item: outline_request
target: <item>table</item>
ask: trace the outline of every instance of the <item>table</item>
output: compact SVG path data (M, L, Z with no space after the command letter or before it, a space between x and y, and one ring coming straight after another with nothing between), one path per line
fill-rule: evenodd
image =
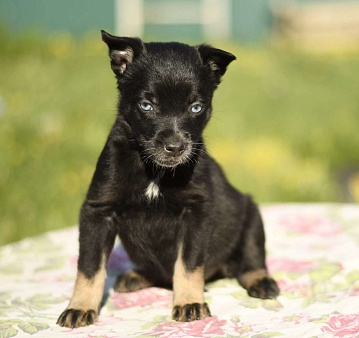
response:
M159 288L151 288L131 293L119 294L110 289L116 275L131 267L131 263L121 246L117 246L109 260L105 294L106 301L96 325L76 329L62 328L55 324L57 318L67 305L74 285L78 252L78 231L76 227L55 231L0 247L0 337L107 337L278 337L359 337L359 206L351 204L280 204L261 206L266 229L267 245L267 261L269 269L281 288L281 295L275 300L262 300L249 297L244 289L233 279L223 279L207 284L206 299L210 306L213 317L200 321L182 323L171 321L172 291Z

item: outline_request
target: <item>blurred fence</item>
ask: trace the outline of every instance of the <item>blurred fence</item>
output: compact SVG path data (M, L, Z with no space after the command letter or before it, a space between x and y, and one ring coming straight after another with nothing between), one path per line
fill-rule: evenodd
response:
M274 37L284 40L306 42L314 39L316 44L324 39L329 40L333 37L342 40L358 41L359 36L358 23L358 0L345 1L335 0L298 0L294 1L278 0L157 0L109 0L105 1L91 0L33 0L29 1L19 0L1 0L0 5L0 22L11 29L20 32L30 29L50 32L55 31L68 31L79 37L90 30L106 29L120 35L134 35L165 40L176 39L187 39L212 41L218 39L234 40L241 43L250 42L265 42Z
M277 42L281 42L293 44L299 44L307 46L311 48L337 46L357 45L359 41L359 2L355 1L323 2L308 2L300 3L296 2L280 3L272 6L274 18L274 32L273 37Z

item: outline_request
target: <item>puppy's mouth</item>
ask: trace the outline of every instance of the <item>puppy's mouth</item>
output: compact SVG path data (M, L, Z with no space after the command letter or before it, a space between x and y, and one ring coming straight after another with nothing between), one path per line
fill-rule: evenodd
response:
M191 155L191 151L189 150L185 150L182 155L176 156L170 156L166 154L160 153L162 154L155 154L157 155L153 157L153 162L160 166L168 168L173 168L181 164L184 164L190 161Z
M163 149L153 149L152 151L148 150L144 152L145 154L143 160L145 164L151 162L159 166L167 168L173 168L181 164L187 163L191 161L192 151L190 144L185 150L178 154L174 155L174 154Z
M187 162L185 161L177 158L173 158L171 159L155 159L153 160L157 165L168 168L173 168L179 165L180 164Z

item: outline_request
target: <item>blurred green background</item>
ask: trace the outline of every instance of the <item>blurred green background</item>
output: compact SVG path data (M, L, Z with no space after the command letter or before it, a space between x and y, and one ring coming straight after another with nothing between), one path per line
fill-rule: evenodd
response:
M208 150L222 165L230 181L242 191L251 193L258 202L359 202L359 99L359 49L350 44L331 43L319 49L305 43L293 45L293 41L273 37L273 28L267 28L267 22L273 21L273 15L262 21L263 7L258 21L266 24L257 33L242 22L233 24L225 39L218 36L212 41L198 28L193 31L181 23L164 37L151 28L142 31L143 40L179 40L197 44L204 39L217 47L234 53L238 60L231 64L214 98L214 115L205 133ZM11 3L5 1L0 4L2 26L0 35L0 245L53 229L69 226L77 223L79 209L87 191L96 163L116 114L117 93L114 76L110 69L106 45L101 42L99 29L104 28L115 34L116 20L102 13L100 18L89 16L74 30L66 14L72 7L67 1L59 7L66 9L65 14L56 12L60 26L52 27L53 23L44 12L35 11L36 25L30 20L24 27L16 24L25 12L30 13L32 7L19 0ZM232 0L232 6L243 15L238 2ZM41 21L41 14L49 22ZM97 6L100 2L88 1Z

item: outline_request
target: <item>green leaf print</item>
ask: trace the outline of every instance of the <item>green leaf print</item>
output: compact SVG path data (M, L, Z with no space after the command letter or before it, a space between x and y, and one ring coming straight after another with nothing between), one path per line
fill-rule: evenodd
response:
M327 303L328 303L331 301L331 297L324 293L323 294L319 294L311 293L303 301L301 306L303 307L301 308L305 308L312 304L320 302Z
M262 301L258 299L247 296L248 297L243 297L243 298L239 300L239 304L243 306L248 308L255 309L261 307L262 303Z
M37 333L38 331L37 327L30 323L22 322L24 323L19 324L18 327L23 331L27 333L32 334Z
M11 327L13 325L15 325L22 322L23 321L19 320L13 319L15 320L0 320L0 330L3 329L7 329Z
M2 291L4 292L0 292L0 304L10 299L11 297L11 292L9 291Z
M303 309L309 306L310 305L315 303L315 299L311 297L307 297L309 298L305 298L302 303L301 306Z
M7 275L18 274L22 273L23 267L19 265L14 264L4 263L5 264L1 264L1 274L3 275Z
M152 328L154 326L156 326L168 321L170 321L173 319L169 316L162 316L161 315L153 317L152 321L141 326L141 330L146 330Z
M62 268L65 265L66 261L66 257L62 256L64 257L54 257L49 259L42 265L35 269L35 272L49 271Z
M234 315L232 315L230 320L231 320L232 323L239 323L240 321L240 316L236 314Z
M323 266L322 266L316 270L309 273L310 277L311 277L312 281L327 281L338 273L341 269L341 268L338 264L334 263L330 263Z
M18 327L23 331L30 334L34 334L38 332L39 331L47 329L50 327L48 324L33 322L24 322L18 325Z
M341 313L337 311L335 311L329 314L323 315L321 317L315 318L310 319L310 322L317 323L326 323L328 319L331 315L337 315Z
M232 278L222 278L224 279L220 279L213 282L208 283L207 286L209 289L214 288L226 287L233 286L239 286L238 282L236 279Z
M354 270L350 272L346 275L346 280L348 284L348 286L352 285L353 284L358 281L359 281L359 270L355 270L357 269Z
M4 338L13 337L17 335L18 331L14 328L10 327L10 328L4 330L0 330L0 338Z
M36 326L36 327L38 330L39 331L47 329L51 328L50 327L50 325L43 323L31 322L32 325Z
M271 299L273 300L264 300L263 303L263 307L268 310L272 311L276 311L277 312L283 309L283 305L276 299Z
M320 318L315 318L310 320L310 322L317 323L326 323L328 318L329 318L329 315L323 315L325 316L321 316Z
M236 331L242 335L243 333L247 332L251 332L252 330L252 326L248 325L247 326L243 326L239 327Z
M23 300L19 297L16 298L12 300L12 305L22 306L36 310L43 310L47 309L51 307L51 304L55 304L63 301L62 300L62 299L55 298L50 294L36 294L36 295L29 297L24 300Z
M265 308L267 310L274 311L278 312L279 311L283 308L283 306L279 301L275 299L271 300L264 300L256 298L250 297L249 296L245 294L245 295L241 292L234 292L236 293L231 293L232 296L239 300L239 304L243 306L248 308L255 309L261 307Z
M0 334L1 332L0 338L5 337L11 337L17 334L18 330L12 327L13 325L17 325L22 331L27 333L30 334L34 334L38 332L39 331L47 329L50 327L48 324L36 322L26 322L21 320L17 320L16 319L12 320L4 320L0 321Z

